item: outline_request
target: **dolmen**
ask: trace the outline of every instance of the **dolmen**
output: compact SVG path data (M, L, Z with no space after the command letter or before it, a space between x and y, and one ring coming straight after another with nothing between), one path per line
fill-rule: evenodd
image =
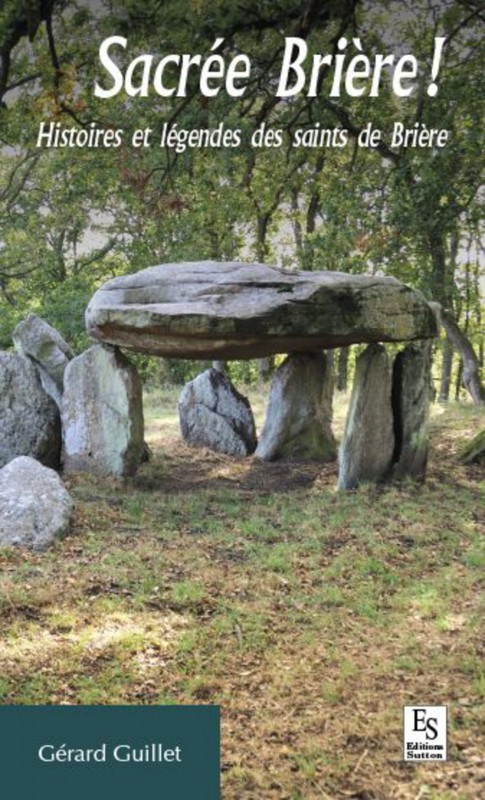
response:
M253 437L252 424L245 399L231 392L228 379L211 372L184 390L180 401L182 429L187 439L204 444L224 440L225 452L254 453L261 460L318 458L323 461L335 458L336 444L331 430L332 402L331 372L325 351L352 344L369 345L357 358L355 379L339 459L339 487L350 490L364 481L380 482L393 477L423 479L426 463L430 368L430 340L440 332L436 311L419 292L391 277L330 272L286 270L271 265L228 262L202 261L164 264L110 280L93 295L86 312L86 327L93 340L115 352L119 348L162 357L206 360L249 359L284 353L287 357L275 372L264 426L258 444ZM386 350L385 343L408 343L394 360ZM212 438L205 429L209 420L220 433ZM139 434L133 451L139 459L140 443Z

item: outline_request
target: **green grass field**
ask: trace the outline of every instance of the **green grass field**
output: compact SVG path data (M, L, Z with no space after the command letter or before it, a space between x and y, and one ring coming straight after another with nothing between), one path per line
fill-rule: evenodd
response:
M433 408L429 478L424 486L366 487L347 494L336 492L336 467L313 464L261 464L189 448L179 440L175 392L163 391L146 399L147 437L154 457L130 480L74 476L67 483L77 503L72 534L43 555L11 549L0 550L0 698L4 704L78 703L91 704L220 703L223 722L223 797L228 800L352 798L359 800L479 798L485 791L485 473L482 467L462 467L455 456L464 442L484 425L484 415L469 407ZM449 705L449 762L417 765L402 762L402 706L416 704ZM335 432L341 432L345 406L337 402ZM261 422L263 399L257 396L250 398Z

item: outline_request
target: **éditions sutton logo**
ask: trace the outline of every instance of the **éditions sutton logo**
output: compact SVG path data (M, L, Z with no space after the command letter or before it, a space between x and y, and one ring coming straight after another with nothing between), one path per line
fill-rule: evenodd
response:
M447 757L447 706L404 706L403 730L404 736L404 761L434 761L438 760L445 761Z

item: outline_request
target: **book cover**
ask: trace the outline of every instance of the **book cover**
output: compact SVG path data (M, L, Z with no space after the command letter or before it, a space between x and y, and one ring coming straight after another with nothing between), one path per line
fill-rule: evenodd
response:
M483 581L485 516L484 443L484 272L483 225L485 8L480 0L392 1L256 0L42 0L21 3L5 0L0 9L0 690L5 768L34 780L54 800L68 777L80 781L71 792L110 791L110 762L125 791L159 795L215 799L214 768L226 800L348 798L477 798L482 790L484 771ZM59 725L54 708L96 714L111 707L112 740L99 717L79 718L79 738ZM158 742L149 709L164 709L174 727ZM145 742L141 715L132 742L119 708L146 711ZM46 734L34 747L29 736L43 714ZM221 743L219 766L216 711L220 709Z

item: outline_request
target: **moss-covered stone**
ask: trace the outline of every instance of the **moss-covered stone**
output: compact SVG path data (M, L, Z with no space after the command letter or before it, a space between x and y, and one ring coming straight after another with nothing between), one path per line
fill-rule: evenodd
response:
M462 462L466 464L475 463L485 463L485 430L483 430L473 438L469 444L462 450L460 457Z

